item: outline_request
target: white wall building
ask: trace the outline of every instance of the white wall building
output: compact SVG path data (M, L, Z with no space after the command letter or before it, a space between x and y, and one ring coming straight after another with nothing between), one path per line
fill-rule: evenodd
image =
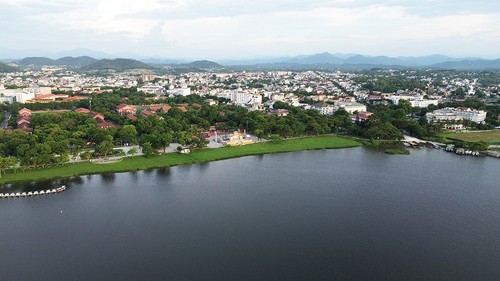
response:
M36 97L34 92L29 92L24 89L0 89L0 96L2 93L4 97L12 97L14 98L14 102L25 103L30 100L32 100Z
M145 93L146 94L151 94L160 95L164 93L164 87L159 85L148 84L138 88L137 91L141 91Z
M357 111L358 112L367 111L367 109L366 105L360 103L354 102L347 103L343 102L336 102L335 105L335 111L339 110L340 108L344 108L348 113L352 114Z
M468 108L452 108L448 107L448 108L439 109L432 112L427 113L426 116L429 122L450 121L456 121L469 120L473 122L478 123L484 122L486 118L487 112L485 111Z
M416 107L423 108L427 107L432 104L434 105L438 105L439 100L426 100L420 95L395 95L388 98L390 99L393 104L398 105L400 100L408 100L410 103L412 107Z
M336 111L334 106L328 105L324 105L326 106L319 106L314 108L319 111L321 115L333 115L335 111Z

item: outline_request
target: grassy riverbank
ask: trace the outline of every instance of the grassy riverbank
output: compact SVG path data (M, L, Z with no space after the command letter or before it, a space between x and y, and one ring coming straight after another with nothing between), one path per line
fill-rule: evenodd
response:
M384 153L391 155L409 155L410 153L411 152L407 149L403 148L389 148L384 150Z
M125 158L117 162L106 164L93 164L89 162L70 164L60 167L55 167L31 170L24 172L10 173L3 175L0 179L0 183L6 183L20 181L32 181L46 179L61 178L82 175L120 172L172 166L195 163L206 162L252 155L297 151L306 150L343 148L360 146L361 144L353 139L335 136L320 136L285 140L279 143L272 143L268 142L236 147L228 147L213 149L206 149L195 151L190 154L186 155L174 153L170 153L148 158L142 156Z

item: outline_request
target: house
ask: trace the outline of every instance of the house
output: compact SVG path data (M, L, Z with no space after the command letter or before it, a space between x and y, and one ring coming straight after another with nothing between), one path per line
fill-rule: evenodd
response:
M161 111L167 113L172 107L169 105L164 105L161 110L163 110Z
M99 123L100 122L104 122L105 120L104 116L102 114L96 113L94 114L93 114L92 118L97 119L95 120Z
M149 111L153 112L154 113L155 113L161 110L161 106L150 106L149 109Z
M19 111L19 115L20 115L16 122L18 130L19 129L30 133L33 132L33 129L31 125L31 110L27 109L28 108L24 108Z
M133 121L136 121L138 118L132 114L128 114L127 113L126 118Z
M177 108L183 112L187 112L187 110L185 106L178 106Z
M107 129L113 127L118 127L118 125L117 125L113 122L112 121L108 121L97 119L97 126L102 129Z
M142 116L148 118L146 117L155 116L155 113L149 110L143 110L141 113Z
M130 113L135 114L137 110L136 108L130 105L121 103L123 104L119 104L121 105L116 106L116 111L120 114Z
M31 125L30 119L32 118L27 116L22 116L16 121L18 122L16 122L18 126L22 124L26 124Z
M270 110L268 114L271 115L284 116L282 117L288 116L289 112L287 109L272 109L274 110Z
M248 137L244 134L239 133L241 132L235 131L230 135L228 136L228 140L223 144L225 145L234 146L238 146L250 144L254 143L255 142L251 139L247 138Z
M34 101L40 102L41 101L56 101L54 100L58 97L56 95L52 94L42 94L44 95L39 95L35 97Z
M88 97L80 96L71 96L73 97L69 97L63 98L62 102L65 102L76 101L88 99Z
M353 123L365 122L365 121L369 119L369 117L373 115L373 113L365 111L360 111L362 112L356 113L351 115L351 119Z
M32 129L31 124L27 123L22 123L17 126L17 129L22 130L26 132L31 133L33 132L33 127Z
M24 108L18 111L19 116L30 116L32 115L32 111L26 108Z
M83 108L79 108L75 110L75 112L80 113L86 114L90 114L91 111L89 109Z

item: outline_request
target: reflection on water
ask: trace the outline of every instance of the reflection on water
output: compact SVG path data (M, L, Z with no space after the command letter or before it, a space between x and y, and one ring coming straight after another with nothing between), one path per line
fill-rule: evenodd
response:
M103 183L113 183L115 180L116 176L117 175L113 173L110 173L106 174L102 174L100 175L102 179Z
M77 177L73 177L61 179L41 180L34 182L19 182L4 184L0 185L0 193L25 192L45 190L49 189L53 189L62 185L71 186L71 184L83 184L83 178L79 176L75 176Z
M157 173L158 176L163 177L168 177L170 175L171 171L170 172L170 167L162 167L164 168L160 168L156 169Z

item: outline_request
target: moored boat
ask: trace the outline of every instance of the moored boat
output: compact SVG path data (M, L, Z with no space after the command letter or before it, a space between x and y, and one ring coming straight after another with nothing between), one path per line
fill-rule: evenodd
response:
M36 191L23 192L11 193L0 193L0 198L9 198L24 197L28 197L41 195L50 194L54 194L65 191L67 186L63 185L61 186L56 188L44 190Z

